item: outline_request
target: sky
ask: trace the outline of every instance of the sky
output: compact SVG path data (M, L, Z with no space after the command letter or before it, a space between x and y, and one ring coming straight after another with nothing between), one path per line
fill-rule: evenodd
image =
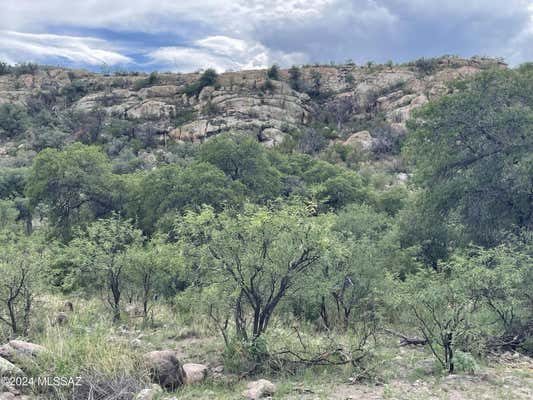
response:
M419 58L450 54L468 57L475 55L501 57L512 66L533 60L533 0L195 0L0 0L0 60L10 63L31 62L94 70L163 71L189 72L212 67L220 71L261 68L277 63L282 66L305 64L353 61L360 64L372 61L381 63L386 61L403 62Z

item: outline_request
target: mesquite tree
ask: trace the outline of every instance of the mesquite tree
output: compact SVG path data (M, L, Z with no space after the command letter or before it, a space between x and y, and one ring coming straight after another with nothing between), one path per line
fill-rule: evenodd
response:
M219 302L231 303L237 337L243 339L255 339L265 332L278 305L291 292L302 288L304 281L303 276L317 266L326 242L325 237L327 230L300 208L286 207L276 210L251 205L247 205L239 215L229 211L216 215L211 208L206 208L200 213L190 213L178 222L178 234L185 253L195 268L206 273L212 284L220 288Z
M115 216L108 219L97 220L88 227L85 232L81 232L70 244L70 249L73 259L79 267L72 279L79 280L79 285L90 291L103 292L107 302L112 309L114 322L120 320L121 308L120 304L125 282L125 276L128 265L127 252L133 247L141 245L143 239L141 231L136 229L128 222Z

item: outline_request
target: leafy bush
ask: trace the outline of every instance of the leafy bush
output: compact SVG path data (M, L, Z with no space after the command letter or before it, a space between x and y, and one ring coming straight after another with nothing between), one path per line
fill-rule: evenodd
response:
M206 69L200 76L198 80L188 85L184 88L183 92L189 96L198 96L204 87L209 86L216 86L218 79L218 73L213 69Z
M435 71L439 64L439 59L435 58L421 58L416 60L412 63L412 64L417 71L423 74L427 75L431 74Z
M275 80L279 80L280 77L279 74L280 69L278 65L277 64L273 64L267 71L267 78L270 79Z
M302 89L301 72L299 67L294 65L290 68L288 72L289 74L289 83L292 89L299 91Z
M30 125L30 120L25 108L25 107L11 103L8 103L0 105L0 138L4 137L13 138L18 136L25 132Z
M82 80L73 80L70 84L65 86L60 90L60 94L64 96L67 103L71 104L88 94L89 90L89 85L86 81Z
M0 76L3 75L9 74L11 71L11 66L5 62L0 61Z
M160 79L157 72L153 71L154 72L151 72L147 78L135 81L134 88L135 90L139 90L156 84L159 80Z

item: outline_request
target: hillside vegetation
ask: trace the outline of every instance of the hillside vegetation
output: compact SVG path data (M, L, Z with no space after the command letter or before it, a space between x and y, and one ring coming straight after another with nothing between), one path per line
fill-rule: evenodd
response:
M97 74L29 64L0 66L0 342L1 399L23 398L86 399L253 399L270 396L282 399L424 399L526 399L532 397L533 309L533 67L530 63L511 69L494 59L443 57L396 65L319 65L217 74L213 69L194 74L153 73L149 75L121 72ZM66 378L62 384L36 383L42 377Z

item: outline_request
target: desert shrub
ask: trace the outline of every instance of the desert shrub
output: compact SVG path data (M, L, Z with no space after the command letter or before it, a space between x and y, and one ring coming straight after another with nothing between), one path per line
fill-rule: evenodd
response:
M302 85L301 72L299 67L294 65L288 70L289 76L289 83L292 89L299 91L302 89Z
M198 96L204 87L209 86L216 86L218 79L218 74L215 70L211 68L204 71L200 76L198 80L186 86L182 91L189 96Z
M154 72L151 72L147 78L135 81L134 88L135 90L139 90L156 84L160 79L157 72L153 71Z
M0 76L3 75L9 74L11 71L11 66L5 62L1 61L0 62Z
M435 58L420 58L416 60L412 63L412 64L417 71L423 74L428 75L434 72L438 66L439 60Z
M26 74L35 74L39 69L39 65L34 63L29 62L27 63L23 63L17 64L11 68L12 72L17 76L23 75Z
M25 132L30 125L30 120L25 108L22 106L10 103L0 105L0 137L13 138L18 136Z
M275 80L279 80L280 78L279 73L280 69L278 65L277 64L273 64L267 71L267 78L270 79Z
M70 84L65 86L60 90L60 94L65 97L66 104L71 104L88 94L89 90L89 85L87 81L81 80L73 80Z

